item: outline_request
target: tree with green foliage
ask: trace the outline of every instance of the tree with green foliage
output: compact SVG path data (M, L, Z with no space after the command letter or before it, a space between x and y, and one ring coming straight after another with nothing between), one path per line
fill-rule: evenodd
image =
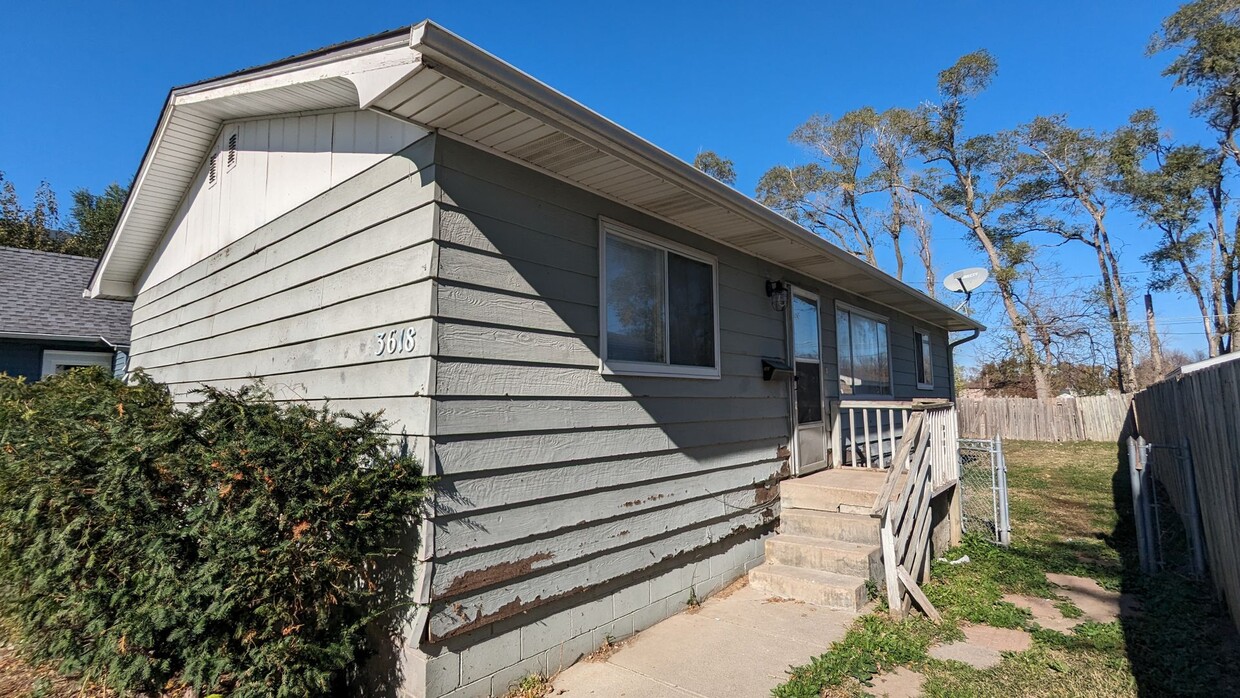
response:
M895 258L895 276L902 279L905 265L900 237L905 230L925 224L922 213L899 186L906 177L906 161L909 150L908 132L915 119L911 112L899 108L880 113L867 106L836 117L815 115L795 130L789 140L810 152L815 160L802 165L773 167L761 177L755 194L760 201L878 268L878 249L884 240L890 241ZM924 240L920 253L925 260L929 256L929 245Z
M22 203L12 182L0 171L0 246L5 246L46 251L60 251L64 235L59 229L59 208L55 194L47 182L42 182L36 190L33 206L26 208Z
M1190 241L1194 246L1209 247L1206 294L1219 317L1214 317L1216 327L1208 331L1211 355L1240 349L1240 310L1236 307L1240 292L1240 220L1231 189L1236 170L1240 165L1240 143L1236 140L1240 127L1240 0L1197 0L1184 5L1165 19L1147 48L1151 54L1172 51L1177 53L1163 73L1176 84L1193 90L1198 94L1191 112L1203 120L1212 132L1217 145L1202 151L1203 161L1186 165L1195 179L1206 175L1211 181L1204 186L1206 223ZM1177 244L1173 239L1170 247L1164 243L1156 252L1157 257L1179 258L1186 251L1174 249ZM1180 151L1179 156L1191 155L1188 151Z
M64 240L63 251L69 254L98 258L102 256L119 219L128 195L128 189L112 182L99 194L95 194L84 188L80 188L72 192L73 204L70 213L73 224L72 235Z
M1184 291L1195 301L1201 316L1210 357L1230 350L1228 302L1223 290L1232 274L1220 259L1214 231L1202 223L1202 214L1221 194L1218 160L1210 150L1197 145L1174 144L1163 137L1153 110L1144 110L1133 114L1127 125L1117 130L1112 144L1113 190L1124 196L1130 208L1159 233L1155 248L1142 257L1152 272L1149 286L1158 291Z
M24 206L14 186L0 171L0 246L55 252L91 257L101 257L121 214L129 189L115 183L108 185L101 194L95 194L84 188L75 189L67 229L62 229L59 205L54 192L47 182L42 182L36 190L32 207Z
M733 161L720 156L713 151L708 151L699 152L694 158L693 166L697 169L728 185L734 185L736 180L736 174Z
M989 53L982 50L962 56L954 65L938 74L939 99L920 108L910 134L914 151L925 160L925 167L911 176L903 187L926 201L938 213L964 227L989 264L1002 303L1023 360L1030 370L1038 398L1050 398L1050 386L1034 340L1030 320L1019 305L1018 292L1022 266L1031 262L1035 248L1022 238L1027 231L999 218L1020 200L1019 144L1013 133L966 135L965 117L969 101L985 90L997 72L997 63Z
M1133 340L1133 326L1129 318L1128 297L1118 256L1112 243L1107 215L1115 195L1110 185L1113 171L1111 156L1112 148L1110 135L1070 126L1064 116L1041 116L1018 128L1016 133L1024 151L1019 159L1025 179L1022 198L1028 207L1043 203L1050 208L1050 216L1029 216L1040 221L1046 231L1067 241L1083 244L1093 252L1097 264L1101 304L1105 309L1113 347L1119 389L1125 393L1137 390Z

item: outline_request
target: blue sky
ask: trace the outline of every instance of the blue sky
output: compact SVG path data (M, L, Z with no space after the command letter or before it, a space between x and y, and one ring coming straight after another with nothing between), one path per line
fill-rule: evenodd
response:
M787 134L814 112L838 113L861 106L910 106L934 96L935 74L965 52L987 47L999 60L999 77L970 114L974 130L1010 128L1038 114L1067 113L1074 124L1104 129L1119 125L1134 108L1156 107L1175 136L1195 139L1201 132L1187 114L1190 96L1159 75L1166 57L1146 58L1145 41L1177 4L1132 0L1008 2L962 1L860 3L850 2L493 2L226 2L200 3L160 2L93 3L46 1L11 3L0 26L0 91L7 105L0 116L0 168L28 200L40 180L48 180L65 202L74 187L99 189L113 181L127 181L135 172L169 88L344 40L412 23L428 17L688 161L701 149L713 149L736 161L739 189L750 194L757 179L772 165L802 161L807 156L788 143ZM1184 298L1157 296L1166 343L1192 350L1203 346L1195 308ZM936 227L936 265L944 272L982 262L961 240L963 232L941 222ZM1136 271L1150 234L1119 217L1126 263ZM1060 269L1052 274L1067 277L1090 274L1094 268L1082 250L1056 252ZM1134 293L1144 287L1144 276L1133 275Z

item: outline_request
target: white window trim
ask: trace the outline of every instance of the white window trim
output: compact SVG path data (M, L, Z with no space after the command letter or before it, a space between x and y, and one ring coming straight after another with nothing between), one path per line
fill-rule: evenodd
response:
M882 323L886 326L888 366L889 393L885 395L875 395L869 394L858 397L854 392L845 396L841 390L840 399L895 400L894 358L892 348L892 328L890 317L852 305L844 301L836 300L835 303L837 316L841 309L854 315L860 315ZM836 342L837 383L840 365L839 358L839 351L840 339L837 335ZM835 320L838 329L838 316Z
M920 390L934 390L933 357L933 335L928 331L922 327L915 326L914 331L915 359L919 365L922 360L922 354L923 346L921 342L917 341L919 335L925 338L926 345L925 348L929 353L929 369L926 375L929 381L925 382L918 381L916 387ZM917 368L915 365L914 375L916 378Z
M599 254L599 337L600 353L599 372L604 375L713 379L721 378L721 358L718 261L715 256L656 236L605 217L600 217L598 242ZM697 367L629 361L607 360L607 307L606 240L608 235L629 239L644 245L651 246L710 265L712 270L712 292L714 328L714 367ZM670 313L664 312L664 342L670 342L669 324ZM667 283L665 254L664 258L665 270L664 279Z
M47 377L54 374L57 363L70 363L76 366L101 366L105 368L112 369L114 361L114 354L105 352L77 351L44 350L42 354L41 377Z

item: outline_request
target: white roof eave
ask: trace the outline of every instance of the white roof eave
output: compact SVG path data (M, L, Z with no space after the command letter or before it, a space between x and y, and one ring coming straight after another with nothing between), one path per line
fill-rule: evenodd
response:
M116 230L84 296L132 299L137 260L147 260L157 246L162 232L173 212L144 211L143 187L152 177L183 192L210 148L160 148L178 114L197 121L197 128L255 114L247 105L278 93L296 98L300 91L321 96L323 85L346 79L351 87L347 96L340 90L339 105L319 104L317 108L344 107L368 108L426 68L484 93L578 140L743 218L791 243L800 244L842 266L845 276L857 275L873 282L881 289L870 292L893 298L877 302L949 330L985 329L979 323L868 264L588 108L427 20L406 31L393 33L172 91ZM130 225L135 214L147 214L146 231ZM118 262L117 250L125 250L124 260Z
M922 307L922 311L882 303L918 318L924 318L928 311L947 320L935 324L951 330L985 330L984 325L859 259L785 217L697 169L666 151L443 28L430 22L424 22L415 27L411 35L414 49L425 56L424 61L429 68L497 97L588 144L632 164L718 205L742 215L789 240L809 245L851 268L853 272L877 281L885 288Z

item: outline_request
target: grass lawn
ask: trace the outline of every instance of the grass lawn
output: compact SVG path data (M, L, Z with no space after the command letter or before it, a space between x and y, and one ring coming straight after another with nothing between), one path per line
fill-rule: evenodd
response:
M882 610L860 618L847 636L809 664L791 669L789 680L773 692L780 698L865 695L872 676L903 664L924 674L927 696L1240 696L1240 646L1229 618L1218 607L1208 586L1170 570L1148 578L1139 576L1131 528L1127 470L1117 469L1117 448L1112 444L1007 442L1005 448L1009 479L1012 545L1005 549L972 537L945 556L952 560L967 553L970 563L957 565L935 563L925 591L945 618L939 625L920 616L893 622ZM1143 611L1113 623L1085 623L1066 634L1038 627L1024 610L1001 600L1005 592L1057 598L1044 575L1050 571L1094 578L1105 588L1136 595ZM959 663L934 660L926 652L933 643L961 638L960 625L967 622L1030 630L1034 638L1031 650L1006 654L998 666L980 671ZM1069 616L1080 611L1066 602L1059 607Z

